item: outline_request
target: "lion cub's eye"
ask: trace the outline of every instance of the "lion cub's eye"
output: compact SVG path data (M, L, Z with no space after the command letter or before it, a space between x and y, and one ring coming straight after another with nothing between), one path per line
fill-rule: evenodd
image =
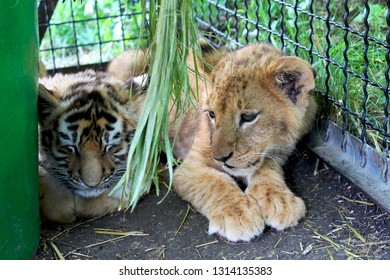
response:
M255 120L257 118L258 114L259 113L244 113L242 114L241 115L240 120L240 124L251 122Z
M208 111L209 116L211 119L215 119L215 113L212 111Z

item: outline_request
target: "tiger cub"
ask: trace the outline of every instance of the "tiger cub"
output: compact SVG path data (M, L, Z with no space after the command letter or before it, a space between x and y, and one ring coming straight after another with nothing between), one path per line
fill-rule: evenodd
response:
M147 80L144 75L124 82L105 73L89 70L75 74L57 74L53 77L41 78L39 84L38 103L40 136L39 155L40 160L39 169L40 206L42 219L63 223L73 222L77 217L96 217L118 210L121 191L109 196L111 190L125 172L129 145L133 136L142 107Z

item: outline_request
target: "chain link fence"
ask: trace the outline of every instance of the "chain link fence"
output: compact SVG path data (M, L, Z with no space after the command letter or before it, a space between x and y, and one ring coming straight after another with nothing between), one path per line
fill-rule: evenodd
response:
M67 0L63 1L53 0L39 0L38 4L40 47L40 55L42 60L46 67L54 73L59 69L70 68L73 70L79 70L86 65L93 65L99 70L104 70L104 64L112 58L126 49L133 48L142 47L145 42L141 37L149 37L141 31L148 29L143 27L142 12L142 1L138 0L115 0L111 1L103 0L93 1Z

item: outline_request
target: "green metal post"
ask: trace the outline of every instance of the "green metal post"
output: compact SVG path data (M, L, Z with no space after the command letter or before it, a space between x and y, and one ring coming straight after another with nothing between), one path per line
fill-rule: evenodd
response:
M38 247L40 226L39 215L38 188L37 123L37 110L38 46L37 0L0 0L0 7L0 210L0 259L32 259Z

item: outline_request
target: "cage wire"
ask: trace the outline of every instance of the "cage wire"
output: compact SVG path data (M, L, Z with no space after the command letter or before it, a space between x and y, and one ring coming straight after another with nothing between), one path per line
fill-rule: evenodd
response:
M145 32L141 33L141 29L148 30L143 26L142 15L142 1L138 0L120 0L108 1L104 0L92 1L78 1L39 0L38 4L40 47L40 56L46 68L51 70L54 75L60 68L63 72L65 68L69 68L73 71L77 71L88 65L92 65L98 70L104 70L104 65L112 58L126 49L143 47L146 42L147 35ZM139 38L142 34L143 38Z
M316 82L318 99L321 106L317 128L308 145L318 154L350 179L361 187L386 209L390 209L390 190L388 169L389 147L389 119L390 21L390 1L378 0L374 1L288 0L194 0L194 16L201 30L209 39L232 48L236 48L254 42L269 42L290 54L296 55L309 61L317 72ZM41 58L48 69L54 73L70 67L76 72L86 65L95 65L98 70L104 70L105 63L125 49L135 48L146 44L146 38L139 38L142 23L141 0L125 1L121 0L111 1L102 0L78 2L68 1L43 0L38 2L39 11L40 49ZM379 190L379 193L372 193L372 189ZM367 177L374 177L368 181Z

